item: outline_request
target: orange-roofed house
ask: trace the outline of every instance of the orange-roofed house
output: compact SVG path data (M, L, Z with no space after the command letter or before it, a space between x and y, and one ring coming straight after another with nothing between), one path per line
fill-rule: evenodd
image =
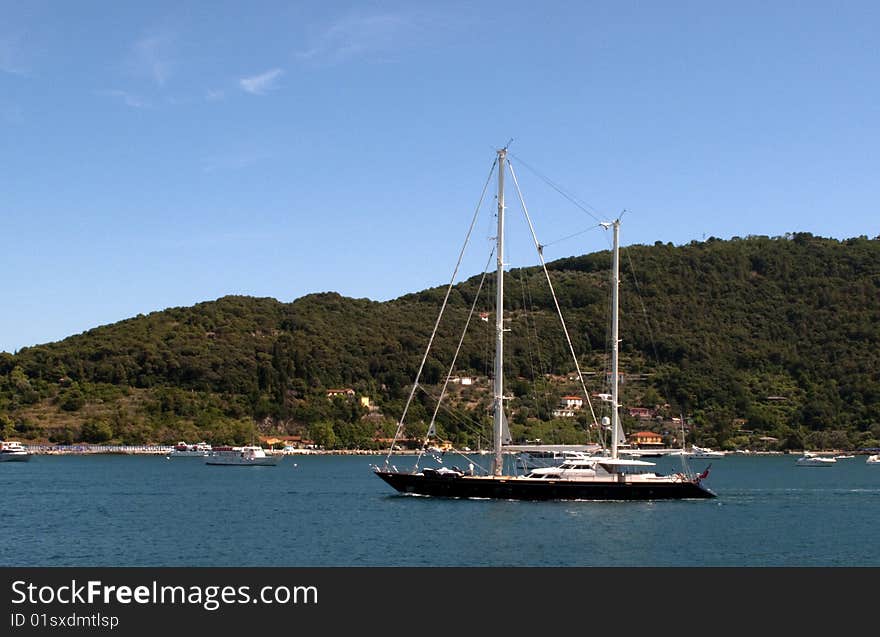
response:
M661 435L657 433L648 431L641 431L628 436L630 443L637 446L643 446L662 445L663 443Z

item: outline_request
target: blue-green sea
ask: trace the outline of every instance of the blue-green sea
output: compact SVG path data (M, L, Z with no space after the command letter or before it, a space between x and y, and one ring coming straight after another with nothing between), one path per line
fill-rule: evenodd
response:
M34 456L29 463L0 463L0 488L3 504L0 522L0 566L876 566L880 565L880 467L866 465L864 456L842 460L830 468L798 468L795 456L735 456L714 460L707 483L720 497L715 500L629 503L476 501L401 496L372 474L370 464L381 461L379 456L288 456L276 467L214 467L196 459L107 455L103 456ZM680 470L678 459L657 459L659 472ZM412 457L394 459L397 466L407 466ZM692 462L692 469L702 470L709 462Z

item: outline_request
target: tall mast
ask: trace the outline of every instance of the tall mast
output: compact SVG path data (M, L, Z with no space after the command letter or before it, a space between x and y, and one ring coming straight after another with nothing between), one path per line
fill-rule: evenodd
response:
M619 355L619 330L618 325L619 303L619 223L619 219L612 222L613 234L612 296L612 419L611 458L618 459L618 433L620 425L619 420L619 365L618 361Z
M496 337L494 375L494 410L493 414L494 436L494 450L493 475L500 476L503 472L503 463L502 446L504 413L503 398L503 334L504 330L503 315L503 292L504 218L504 175L507 150L504 148L498 151L497 238L496 254L497 258L496 293L496 319L495 323Z

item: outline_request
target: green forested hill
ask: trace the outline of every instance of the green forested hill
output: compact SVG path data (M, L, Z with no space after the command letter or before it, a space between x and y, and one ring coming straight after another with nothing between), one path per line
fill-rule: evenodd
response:
M439 287L382 303L325 293L306 296L288 304L265 298L231 297L136 317L49 344L0 355L0 424L4 436L65 441L84 439L132 442L204 438L230 441L249 437L254 422L265 433L301 433L329 445L368 445L399 416L445 291ZM627 406L669 404L668 414L684 413L693 419L695 439L720 446L755 445L760 437L777 437L779 447L876 446L880 437L880 241L860 238L841 241L799 234L780 238L714 239L678 247L667 244L629 247L622 252L622 366L635 379L623 386ZM572 439L584 419L554 422L551 412L561 394L579 390L566 379L572 368L540 269L515 270L506 286L512 315L507 350L515 436ZM606 363L609 252L558 260L549 266L581 364L590 374L590 391L600 391ZM474 446L486 413L491 352L489 325L475 317L454 371L478 379L473 388L455 387L452 412L440 412L441 431L458 442ZM413 420L430 418L428 395L438 393L481 278L475 277L455 287L437 346L424 371ZM327 398L327 388L351 387L378 406L369 414L355 402ZM477 302L477 311L491 311L490 276ZM662 427L627 419L628 429Z

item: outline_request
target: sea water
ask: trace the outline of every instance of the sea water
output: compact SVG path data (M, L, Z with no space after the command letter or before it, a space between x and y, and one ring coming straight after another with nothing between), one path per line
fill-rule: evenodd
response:
M384 460L375 456L295 456L287 456L275 467L207 467L202 459L135 456L36 456L26 463L0 463L0 491L3 503L0 525L0 565L7 566L879 566L880 556L876 543L880 513L880 467L866 465L864 456L841 460L827 468L798 467L795 456L732 456L710 461L691 461L691 468L700 472L711 462L708 484L720 497L712 500L641 502L531 502L446 499L399 495L371 472L370 464ZM680 459L657 458L658 472L681 471ZM400 467L412 465L413 457L400 457L393 460Z

